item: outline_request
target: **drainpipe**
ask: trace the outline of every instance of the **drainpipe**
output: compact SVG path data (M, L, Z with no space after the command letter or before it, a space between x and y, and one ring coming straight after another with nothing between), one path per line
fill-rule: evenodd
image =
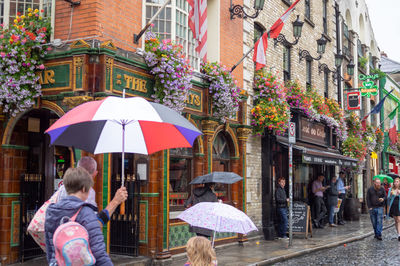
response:
M340 14L339 7L337 3L335 3L335 12L336 32L336 43L337 49L336 53L340 55L341 49L340 50L341 45L340 26L339 16ZM341 86L341 82L340 75L337 75L337 100L340 106L342 106L342 99L341 95L342 91ZM339 74L340 72L341 74L341 66L338 66L337 70Z

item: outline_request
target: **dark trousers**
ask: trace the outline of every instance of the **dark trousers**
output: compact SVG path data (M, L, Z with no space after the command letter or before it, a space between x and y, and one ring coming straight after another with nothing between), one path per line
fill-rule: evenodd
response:
M316 225L323 225L323 219L325 216L327 212L327 209L324 202L323 198L321 197L316 196L314 199L315 217L315 221Z
M340 208L337 215L338 221L338 223L340 223L344 222L344 216L343 218L344 209L345 193L340 193L338 197L343 200L342 201L340 207Z
M277 208L277 212L279 217L278 234L278 237L285 237L286 235L288 223L288 212L287 208Z
M369 210L371 222L373 226L374 230L375 236L382 236L383 222L382 224L383 216L383 207L378 207L376 208L371 209L373 210Z

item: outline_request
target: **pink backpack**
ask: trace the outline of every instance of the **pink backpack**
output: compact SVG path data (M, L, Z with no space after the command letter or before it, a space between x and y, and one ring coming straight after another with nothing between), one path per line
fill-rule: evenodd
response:
M85 266L94 265L96 261L91 251L89 244L89 236L87 231L85 227L75 221L76 218L82 207L74 214L72 218L67 217L63 217L60 222L60 226L56 230L53 237L53 241L55 250L55 254L56 260L59 266Z

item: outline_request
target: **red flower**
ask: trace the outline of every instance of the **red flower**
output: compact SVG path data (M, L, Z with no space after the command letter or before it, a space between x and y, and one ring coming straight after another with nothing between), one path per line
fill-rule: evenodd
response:
M17 16L21 16L21 13L19 12L17 12Z

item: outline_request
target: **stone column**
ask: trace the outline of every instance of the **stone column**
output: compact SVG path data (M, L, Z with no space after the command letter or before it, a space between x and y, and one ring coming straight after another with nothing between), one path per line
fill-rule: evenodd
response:
M203 171L204 173L208 173L212 171L212 147L213 143L212 142L216 127L218 126L218 122L211 120L203 120L202 123L202 131L204 135L203 134L204 150L205 158L203 161Z

